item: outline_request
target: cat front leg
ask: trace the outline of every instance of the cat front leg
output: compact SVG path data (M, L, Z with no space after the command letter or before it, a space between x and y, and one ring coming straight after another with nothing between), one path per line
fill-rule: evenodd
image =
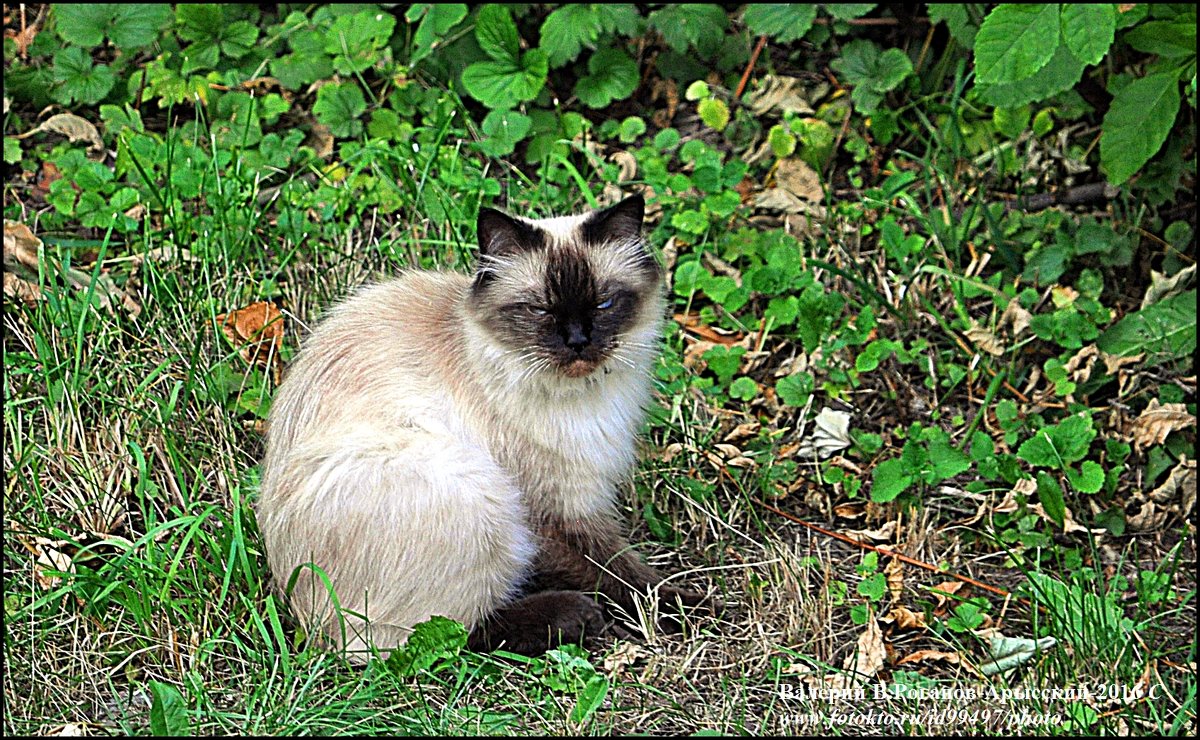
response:
M598 634L604 627L603 610L593 599L578 591L544 591L528 595L491 613L471 631L467 646L475 652L489 652L499 649L530 656L538 655L563 643L577 643L586 636Z
M618 530L615 523L605 520L583 520L544 520L537 529L542 538L535 562L534 587L541 589L569 589L602 593L630 614L636 614L635 598L657 591L661 628L677 632L681 626L678 617L680 606L692 608L708 605L704 594L663 583L665 575L643 562Z

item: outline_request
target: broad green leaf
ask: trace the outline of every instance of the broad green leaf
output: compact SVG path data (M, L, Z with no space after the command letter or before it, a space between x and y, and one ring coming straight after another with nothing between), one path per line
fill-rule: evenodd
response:
M549 14L541 26L539 47L547 52L550 67L559 67L575 59L584 47L594 48L602 30L599 16L592 4L569 4L561 6Z
M945 440L938 439L931 442L929 446L929 461L932 466L935 482L944 480L964 472L970 468L972 463L970 457L956 448Z
M1079 492L1090 494L1098 492L1103 486L1105 479L1105 473L1100 464L1091 460L1086 460L1081 463L1080 472L1076 472L1073 468L1068 467L1066 471L1067 477L1074 489Z
M349 75L369 69L380 59L380 53L391 37L395 26L395 16L381 11L366 11L338 17L326 35L324 51L334 57L334 67L340 74Z
M717 345L706 352L703 357L707 364L708 368L716 374L722 383L726 383L739 370L742 356L747 352L744 347L729 347L722 345Z
M809 373L801 371L794 373L778 380L775 387L777 397L786 405L799 408L805 407L813 391L815 383L813 376Z
M415 625L413 632L404 645L392 651L386 662L386 666L400 676L410 676L429 669L441 660L458 656L466 646L468 637L465 629L460 622L440 616L433 616L427 621Z
M811 4L789 3L785 4L747 4L742 20L755 35L766 35L781 43L788 43L804 36L811 28L815 19L817 7Z
M931 3L926 6L932 23L944 22L954 39L968 49L973 49L978 27L972 23L970 16L964 4L943 3Z
M4 139L4 150L3 155L5 164L14 164L19 162L22 158L22 154L19 140L6 136Z
M738 378L731 383L729 387L730 396L744 401L748 401L754 398L758 395L758 387L754 380L748 377L743 376Z
M1038 471L1036 478L1037 482L1037 491L1039 499L1046 513L1060 528L1064 526L1066 508L1061 487L1056 479L1045 471Z
M1128 32L1123 38L1131 46L1140 51L1170 58L1181 57L1195 59L1197 47L1197 32L1195 15L1187 19L1161 20L1147 22Z
M575 91L581 102L592 108L604 108L615 100L622 100L632 95L640 79L637 63L622 50L614 48L606 48L594 52L588 62L589 74L581 78L576 84Z
M876 4L827 4L823 6L828 13L836 19L841 20L850 20L864 16L876 7Z
M728 20L726 13L721 6L713 4L669 4L659 10L653 11L648 18L649 23L661 34L669 47L678 53L685 53L691 45L703 53L715 51L723 39Z
M115 75L108 65L95 65L90 55L83 49L73 46L68 46L55 54L53 58L53 78L61 85L55 92L55 97L65 104L76 101L89 105L97 103L110 92L115 82Z
M730 119L730 113L726 104L721 100L714 98L706 98L698 103L698 112L702 121L711 128L719 132L724 130Z
M1013 82L989 85L980 85L976 88L981 100L993 106L1013 108L1044 99L1074 87L1079 81L1086 65L1071 53L1066 44L1060 44L1055 50L1051 61L1032 76L1025 79Z
M1059 6L1055 4L1001 4L986 17L975 39L975 68L978 81L987 84L1014 82L1030 77L1050 61L1059 42L1060 28Z
M489 137L480 146L487 154L497 157L504 156L511 153L515 149L515 145L527 135L533 122L529 117L517 112L502 109L490 111L481 124L481 131Z
M907 472L905 462L898 458L894 458L880 463L875 467L872 476L871 500L878 503L885 503L893 500L913 484L914 480L913 476Z
M1089 417L1084 414L1074 414L1056 425L1045 427L1039 430L1018 448L1017 456L1036 467L1062 468L1085 457L1096 432Z
M1106 54L1114 39L1116 20L1116 8L1111 4L1070 3L1062 5L1061 18L1063 38L1073 55L1088 65L1097 64Z
M539 49L532 49L523 56L519 65L501 61L479 62L470 65L463 71L462 80L467 92L490 108L511 108L522 102L534 99L544 86L548 69L548 60L545 52Z
M509 62L512 66L516 67L520 52L518 31L509 10L506 6L497 4L484 4L480 10L476 21L475 36L482 50L496 62Z
M589 717L601 706L608 692L609 684L605 676L597 674L592 676L584 687L579 693L577 703L570 715L571 722L577 724L584 722Z
M1127 315L1103 332L1097 340L1097 346L1104 352L1124 357L1146 352L1146 366L1153 366L1166 361L1191 356L1196 350L1197 292L1193 289L1164 300Z
M66 3L52 5L55 21L55 27L60 37L69 43L84 47L100 46L114 17L114 10L117 6L110 4L88 3Z
M405 16L410 23L418 17L422 18L413 35L413 50L409 60L409 65L414 65L430 55L439 43L445 39L451 30L465 18L468 12L467 5L455 3L425 3L411 5Z
M153 698L150 713L150 727L152 734L161 737L182 737L191 735L191 730L186 711L186 703L179 690L172 686L158 681L149 681L149 687Z
M868 115L874 112L882 100L883 94L897 87L912 71L912 63L902 50L893 48L882 51L874 42L858 39L845 44L840 57L831 62L831 67L841 75L844 81L854 85L852 99L861 113Z
M353 81L344 83L323 85L318 91L317 100L313 107L313 112L319 122L329 127L332 134L338 138L355 138L362 132L363 124L359 119L366 110L366 103L361 89Z
M192 4L179 4L176 13L179 26L178 35L186 41L198 42L213 41L219 39L224 23L224 13L219 5L213 4L198 3Z
M270 65L272 75L278 79L283 87L295 91L307 86L319 80L326 79L333 75L334 69L332 61L325 53L309 54L296 52L284 55L271 60Z
M1172 73L1156 73L1134 81L1120 90L1113 99L1102 123L1100 143L1101 164L1112 184L1121 184L1140 169L1161 147L1172 129L1180 104L1178 77Z
M769 130L768 137L768 142L772 151L777 158L784 158L790 156L795 150L797 146L797 139L781 124L776 124Z

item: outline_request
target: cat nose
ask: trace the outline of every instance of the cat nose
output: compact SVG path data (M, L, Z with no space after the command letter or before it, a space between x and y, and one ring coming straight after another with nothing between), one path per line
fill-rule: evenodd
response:
M590 341L582 326L577 322L570 322L566 328L565 344L572 350L579 354L590 342Z

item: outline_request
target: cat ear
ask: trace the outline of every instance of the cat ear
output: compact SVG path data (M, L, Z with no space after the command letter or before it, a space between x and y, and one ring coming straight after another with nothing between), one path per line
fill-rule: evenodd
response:
M495 209L484 207L479 210L477 222L477 231L480 253L487 256L500 257L540 248L544 245L544 237L542 231L531 225L514 218Z
M645 209L645 202L642 195L638 194L629 197L610 207L592 212L584 221L582 227L583 238L588 242L594 244L601 244L612 241L620 241L635 240L640 238Z

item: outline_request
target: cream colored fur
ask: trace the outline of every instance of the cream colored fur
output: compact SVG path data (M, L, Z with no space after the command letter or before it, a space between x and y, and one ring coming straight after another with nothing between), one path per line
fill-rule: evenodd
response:
M271 567L281 590L295 577L290 606L306 627L352 652L365 650L370 641L383 652L404 642L415 624L437 614L453 618L471 628L517 594L538 547L535 533L538 517L547 513L570 519L613 516L615 484L630 473L635 461L635 435L651 393L651 370L665 304L656 286L612 357L590 375L573 380L497 344L469 307L470 277L456 273L415 271L365 289L334 309L309 338L276 395L271 414L258 517ZM616 275L640 247L634 244L588 254L595 275ZM536 255L502 271L515 292L540 280ZM547 249L568 247L579 219L533 221L555 237ZM338 615L314 566L327 576L342 610Z

